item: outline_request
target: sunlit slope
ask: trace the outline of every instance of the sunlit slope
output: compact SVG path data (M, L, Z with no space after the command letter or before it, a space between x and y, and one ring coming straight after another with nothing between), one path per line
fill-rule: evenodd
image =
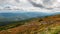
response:
M1 28L4 28L0 31L0 34L59 34L60 31L60 15L54 15L54 16L47 16L43 18L32 18L24 21L16 22L16 24L12 24L12 25L11 24L6 26L2 26L2 27L0 27L0 30ZM22 22L23 24L20 23ZM18 23L18 24L17 23ZM16 24L17 24L17 25ZM21 24L21 25L20 24ZM5 28L5 29L4 29Z

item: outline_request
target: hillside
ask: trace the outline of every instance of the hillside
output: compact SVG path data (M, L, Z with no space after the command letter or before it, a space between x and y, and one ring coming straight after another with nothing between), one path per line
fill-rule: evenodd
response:
M21 12L17 13L0 13L0 22L12 21L18 21L27 19L35 17L39 17L37 16L41 17L44 16L51 15L51 14L40 12Z
M47 16L43 18L33 18L26 20L21 21L13 22L11 24L4 26L0 26L0 34L60 34L60 13L59 15Z

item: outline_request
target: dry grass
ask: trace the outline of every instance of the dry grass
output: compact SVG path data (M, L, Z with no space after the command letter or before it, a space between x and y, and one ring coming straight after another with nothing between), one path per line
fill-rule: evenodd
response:
M37 18L29 21L23 25L16 27L5 30L0 31L0 34L58 34L60 31L60 16L58 15L54 15L56 16L51 16L43 18Z

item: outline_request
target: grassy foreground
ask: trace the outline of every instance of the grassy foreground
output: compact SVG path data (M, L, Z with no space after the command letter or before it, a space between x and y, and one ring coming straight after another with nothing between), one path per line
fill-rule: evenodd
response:
M0 26L0 34L60 34L60 15L55 15L53 16L47 16L43 18L33 18L21 21L17 21L13 22L10 24L4 26Z

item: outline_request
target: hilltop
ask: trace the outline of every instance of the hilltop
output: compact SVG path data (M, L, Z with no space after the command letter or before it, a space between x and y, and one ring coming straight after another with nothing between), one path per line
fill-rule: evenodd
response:
M59 34L60 30L60 14L58 15L46 16L42 18L37 17L39 18L33 18L21 21L12 22L11 24L3 26L0 26L0 34Z

